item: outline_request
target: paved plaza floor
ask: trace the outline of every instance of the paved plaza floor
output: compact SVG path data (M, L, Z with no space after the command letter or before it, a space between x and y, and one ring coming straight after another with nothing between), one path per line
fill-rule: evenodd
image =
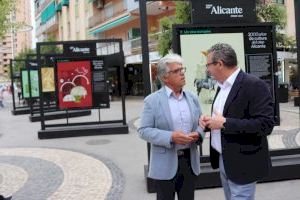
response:
M10 97L5 96L5 108L0 109L0 194L11 196L13 200L42 200L46 199L61 200L134 200L155 200L155 194L147 194L143 167L147 162L147 150L146 143L138 137L137 128L139 121L139 117L143 104L143 98L127 97L126 106L127 120L130 132L123 135L106 135L42 140L38 140L37 133L41 128L40 122L31 123L27 114L14 116L11 114L12 104ZM290 103L281 104L281 126L276 127L269 139L270 149L295 148L300 147L299 119L299 108L295 107ZM286 181L257 184L256 200L300 200L300 180L290 180ZM196 200L224 200L222 188L196 190ZM112 100L110 109L103 109L100 113L101 120L121 119L121 102ZM69 122L76 122L94 120L98 119L98 111L93 111L91 116L72 118ZM204 154L208 154L208 148L209 136L207 135L204 144ZM54 123L66 121L62 120L49 121L46 123Z

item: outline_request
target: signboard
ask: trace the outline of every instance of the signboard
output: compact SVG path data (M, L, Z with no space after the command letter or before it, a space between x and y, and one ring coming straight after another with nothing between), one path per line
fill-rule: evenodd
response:
M54 68L52 67L42 67L41 70L42 89L42 92L55 92L55 88L54 73Z
M107 78L107 69L104 64L104 60L103 59L101 60L92 60L93 74L93 106L96 107L105 108L109 108L109 96Z
M192 14L193 18L193 23L196 24L201 24L199 23L205 24L218 22L219 23L223 22L224 23L239 23L246 22L250 23L256 22L256 5L255 0L225 0L227 1L221 0L193 0L192 3L193 10Z
M96 56L96 45L95 43L87 42L81 42L83 43L78 42L75 44L76 43L71 44L67 43L63 45L63 55L66 56L73 56L71 57L78 56Z
M173 36L174 52L181 54L184 60L184 64L187 68L186 77L186 89L195 93L199 96L199 101L201 105L202 109L205 114L210 114L211 110L211 105L216 92L217 85L215 80L212 80L206 72L206 52L211 46L217 43L228 43L234 48L237 54L238 65L242 70L255 75L264 80L269 85L275 104L278 106L274 87L277 88L277 83L274 79L274 71L276 71L274 64L276 59L275 46L273 31L273 24L266 23L262 24L233 25L231 26L221 25L210 25L204 26L198 25L182 25L174 26L173 31ZM275 109L276 116L279 116L279 109Z
M29 70L30 76L30 80L29 82L28 71L24 69L25 70L21 70L21 74L22 92L22 96L25 98L30 98L30 90L29 85L30 83L31 91L31 97L35 98L38 97L39 97L39 83L38 74L38 70Z
M58 100L58 104L60 109L84 108L109 108L109 95L107 81L107 72L106 68L104 64L104 60L99 57L94 59L90 58L86 58L86 60L80 60L75 61L71 59L58 58L62 60L57 60L57 82Z

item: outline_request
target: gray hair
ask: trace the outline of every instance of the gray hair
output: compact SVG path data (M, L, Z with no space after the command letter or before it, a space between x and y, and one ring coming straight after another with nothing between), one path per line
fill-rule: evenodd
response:
M171 53L170 53L166 55L159 60L158 65L157 67L158 71L157 75L161 83L163 84L162 78L169 70L168 64L174 63L183 64L183 60L181 56L177 54Z
M237 58L235 50L228 44L224 43L218 43L214 45L208 50L208 53L213 53L212 58L212 62L216 62L220 60L222 60L225 65L230 68L236 66L237 66Z

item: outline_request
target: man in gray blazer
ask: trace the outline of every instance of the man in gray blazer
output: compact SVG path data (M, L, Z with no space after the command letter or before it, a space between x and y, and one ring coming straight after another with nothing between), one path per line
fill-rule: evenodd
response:
M202 141L204 136L202 129L198 125L198 120L201 115L201 110L196 96L187 91L182 90L185 83L185 78L184 74L187 69L182 65L183 61L179 55L175 54L169 54L159 60L158 67L158 77L161 81L163 85L161 89L147 96L144 101L144 106L141 117L141 124L138 130L140 137L151 144L149 172L149 177L156 180L157 200L174 200L176 191L179 200L194 200L194 184L196 177L200 172L200 157L196 142Z

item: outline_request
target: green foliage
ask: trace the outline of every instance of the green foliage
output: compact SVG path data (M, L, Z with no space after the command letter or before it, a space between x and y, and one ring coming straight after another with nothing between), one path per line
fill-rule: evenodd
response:
M27 55L30 54L36 54L36 51L34 49L26 48L24 49L23 49L20 53L15 56L15 59L26 59Z
M192 20L190 15L191 11L191 7L189 3L185 2L176 2L176 14L175 19L169 18L166 17L160 20L161 34L159 37L158 46L158 48L159 54L163 56L167 54L171 48L172 42L172 25L175 24L181 24L188 23Z
M178 24L182 24L189 23L191 20L191 14L190 16L191 11L191 7L188 3L184 2L177 2L176 5L176 14L175 23Z
M63 49L55 45L43 45L41 48L41 54L56 54L60 53L59 54L63 52ZM48 36L48 38L43 42L52 42L56 41L55 37L53 36Z
M23 49L18 55L16 55L14 59L17 60L22 60L26 59L28 54L36 54L36 51L32 49L26 48L27 49ZM13 67L13 71L15 72L19 72L21 68L25 68L24 64L26 63L23 61L15 61Z
M279 47L283 48L283 50L287 49L291 52L296 52L296 40L294 36L287 36L286 34L280 33L276 33L276 46Z
M164 56L165 55L169 52L169 50L171 47L172 42L171 41L172 36L172 32L170 31L172 26L172 21L168 18L166 17L160 20L161 31L161 35L159 37L158 50L160 55Z
M285 7L281 5L275 4L270 4L272 3L266 4L258 3L257 10L257 15L258 21L263 22L274 22L276 27L276 46L285 49L283 50L288 49L291 51L295 51L296 41L294 37L290 36L290 37L285 34L281 33L280 32L286 27L287 21L287 12Z
M6 34L9 30L15 30L19 28L22 24L23 23L17 22L12 22L11 17L11 13L12 15L15 11L16 13L16 0L0 0L0 39L2 39Z
M258 4L257 9L257 16L259 21L264 22L274 22L277 30L281 30L285 28L287 20L287 14L286 9L284 6L276 4Z

